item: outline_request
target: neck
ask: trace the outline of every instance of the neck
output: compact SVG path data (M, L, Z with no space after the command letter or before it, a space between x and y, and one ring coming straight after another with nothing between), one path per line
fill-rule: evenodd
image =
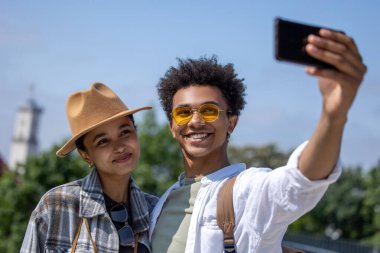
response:
M229 165L230 165L227 155L226 151L222 156L221 156L210 154L204 157L191 157L185 154L184 155L184 164L186 177L193 178L210 174Z
M100 176L103 192L113 200L117 202L121 202L125 203L128 202L129 194L130 175L126 176L128 177L104 177Z

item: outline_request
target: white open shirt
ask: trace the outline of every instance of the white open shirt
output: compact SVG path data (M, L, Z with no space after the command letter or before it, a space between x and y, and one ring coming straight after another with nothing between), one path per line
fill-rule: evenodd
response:
M217 224L216 216L217 197L220 187L231 177L239 173L233 189L233 201L235 217L235 227L234 234L237 253L276 253L281 252L281 242L289 224L290 224L309 211L316 205L326 191L329 185L335 182L341 174L341 164L339 160L328 179L312 181L305 177L298 169L298 159L306 143L304 143L293 152L289 159L287 165L273 170L266 168L253 168L246 169L246 164L232 164L202 178L200 187L194 206L187 238L186 253L223 253L223 234ZM151 216L150 238L155 228L155 224L163 206L170 192L180 186L178 181L162 195Z

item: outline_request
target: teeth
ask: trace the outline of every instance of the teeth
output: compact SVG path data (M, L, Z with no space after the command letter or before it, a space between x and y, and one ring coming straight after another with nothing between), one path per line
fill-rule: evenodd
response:
M207 137L207 134L203 133L204 134L192 134L188 135L189 138L196 139L201 139Z

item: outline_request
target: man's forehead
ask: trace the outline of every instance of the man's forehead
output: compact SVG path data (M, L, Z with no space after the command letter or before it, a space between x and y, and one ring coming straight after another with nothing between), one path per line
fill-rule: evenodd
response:
M218 105L226 105L226 100L224 96L218 87L208 85L196 86L191 86L178 90L173 97L173 107L176 107L180 105L185 105L194 106L201 105L207 103L212 103Z

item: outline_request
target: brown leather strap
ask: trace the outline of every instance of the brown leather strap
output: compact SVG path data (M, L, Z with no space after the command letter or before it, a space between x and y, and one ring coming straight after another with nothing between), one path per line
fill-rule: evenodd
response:
M139 234L136 234L135 236L135 240L134 253L137 253L138 251L138 246Z
M224 249L228 248L232 251L234 248L234 238L233 234L235 223L234 217L233 198L233 186L237 177L237 176L231 177L233 178L228 179L226 183L222 186L218 193L217 208L217 223L220 228L224 234Z
M71 253L74 253L76 248L77 242L77 241L79 237L80 232L83 221L82 217L79 221L79 223L78 223L74 238L74 240L72 244Z
M217 206L217 223L220 228L224 234L224 248L225 252L234 252L235 248L234 247L234 237L233 232L235 225L234 213L233 204L233 186L236 180L237 176L235 176L229 179L228 179L226 183L222 186L218 193ZM304 251L282 246L282 253L304 253Z
M72 246L71 253L73 253L75 252L77 243L80 233L83 221L84 219L86 230L87 232L92 245L95 253L97 253L97 250L96 245L92 238L89 227L88 220L85 218L80 218L80 220L77 227L75 234L74 239Z
M89 226L88 221L86 218L84 218L85 224L86 229L90 240L91 242L95 253L97 253L97 250L95 242L93 240L91 235Z

